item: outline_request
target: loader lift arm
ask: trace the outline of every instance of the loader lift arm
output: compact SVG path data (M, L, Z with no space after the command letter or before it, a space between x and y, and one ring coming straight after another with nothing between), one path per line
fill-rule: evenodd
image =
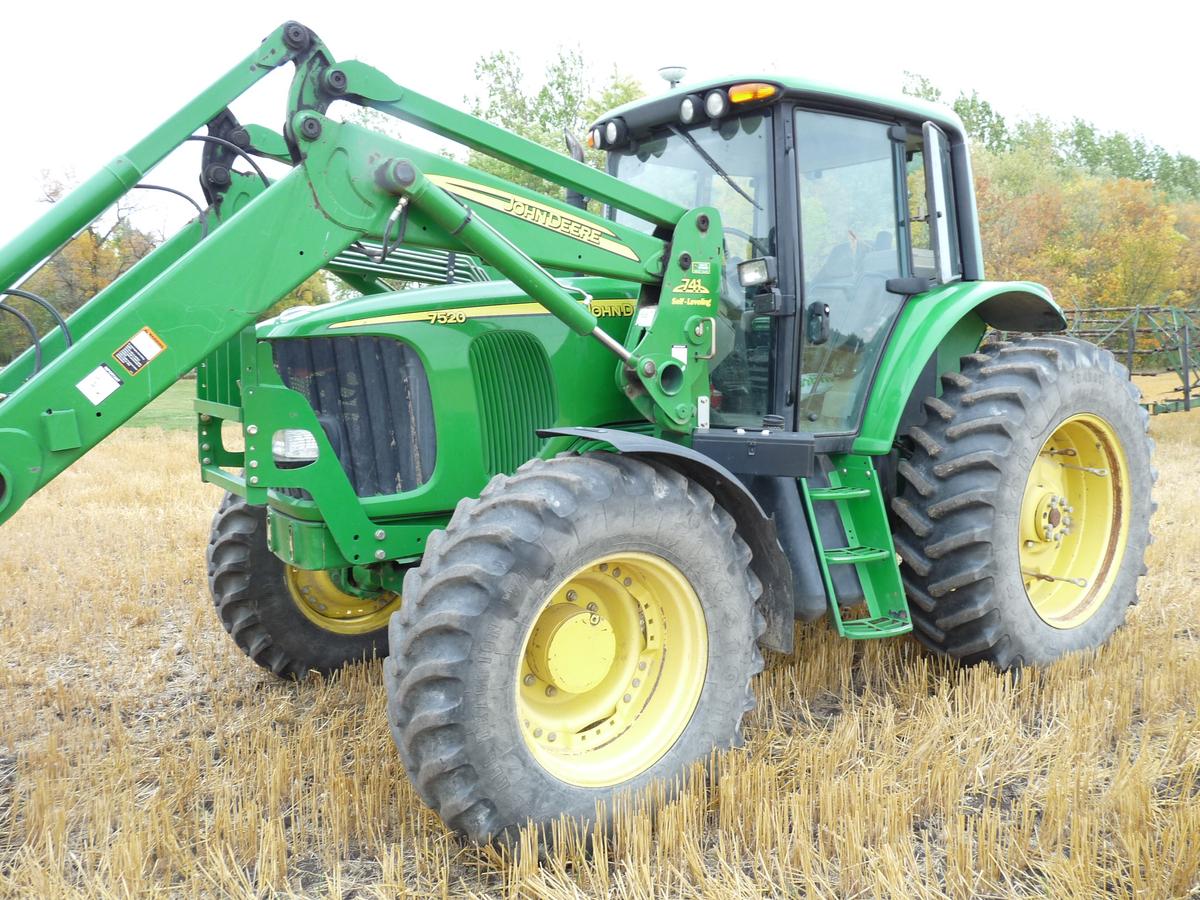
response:
M32 495L217 349L235 338L277 300L362 238L378 239L402 222L408 245L478 254L579 335L595 334L621 359L616 378L641 412L665 429L687 433L696 419L696 397L706 391L713 319L687 305L658 304L658 286L699 276L717 297L723 260L719 217L714 209L685 210L640 189L405 88L359 61L336 64L322 43L305 27L289 21L267 37L259 48L123 155L96 174L0 251L0 290L12 287L206 124L211 131L232 121L227 105L279 65L296 64L282 140L259 155L290 158L293 170L267 187L251 176L211 177L222 147L205 154L206 219L189 225L81 307L68 321L75 341L68 349L57 332L42 340L42 368L34 374L30 351L0 375L0 523L8 518ZM357 102L424 127L651 222L657 230L650 236L361 127L329 119L324 112L336 98ZM565 288L546 268L616 277L643 284L643 309L622 346L603 334L579 290ZM266 130L250 125L241 132L266 145Z

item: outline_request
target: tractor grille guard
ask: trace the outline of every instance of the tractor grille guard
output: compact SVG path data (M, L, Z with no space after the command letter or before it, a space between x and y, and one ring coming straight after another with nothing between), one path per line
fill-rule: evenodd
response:
M321 424L357 496L370 497L395 494L413 490L428 481L434 469L437 449L432 404L427 376L420 358L408 345L392 339L365 335L327 338L289 339L272 341L276 368L283 383L306 398ZM301 499L311 499L305 490L287 487L279 492Z

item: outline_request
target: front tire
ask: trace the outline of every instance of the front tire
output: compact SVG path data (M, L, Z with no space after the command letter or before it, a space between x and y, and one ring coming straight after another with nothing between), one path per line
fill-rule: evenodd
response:
M987 661L1001 668L1048 663L1069 652L1100 646L1122 623L1136 592L1148 540L1153 480L1147 413L1137 405L1138 393L1111 354L1087 342L1060 336L1040 336L986 345L962 360L960 371L943 374L943 395L925 400L926 422L911 429L912 456L899 462L900 490L891 507L897 518L896 548L902 559L906 591L913 604L914 635L934 651L968 662Z
M210 591L220 621L239 649L257 664L283 678L298 679L313 671L326 676L350 663L387 656L387 621L401 599L395 594L384 593L371 597L354 596L340 589L328 572L311 572L290 567L272 553L268 545L265 507L247 504L243 498L227 492L214 518L206 558Z
M391 655L385 664L389 719L405 768L421 796L451 827L472 840L512 842L527 820L543 826L565 814L594 825L597 801L683 774L692 763L740 741L740 721L755 704L749 682L764 664L756 642L766 624L755 605L763 589L749 568L750 552L730 517L702 487L670 469L607 452L528 462L513 477L495 477L477 500L462 500L446 530L432 535L422 562L404 581L405 604L391 621Z

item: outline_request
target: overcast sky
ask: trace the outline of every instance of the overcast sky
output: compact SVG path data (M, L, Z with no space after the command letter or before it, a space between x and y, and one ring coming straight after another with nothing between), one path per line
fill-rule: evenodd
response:
M0 170L0 244L7 242L39 214L42 171L84 179L134 143L251 50L284 19L296 18L317 32L337 57L362 59L418 91L457 105L474 90L473 63L494 48L517 53L533 83L560 46L579 48L599 83L614 67L641 79L652 93L664 87L655 70L667 64L687 65L690 79L768 70L888 93L899 93L905 69L923 73L950 95L975 88L1009 119L1039 113L1064 122L1078 115L1104 129L1129 131L1170 150L1200 157L1200 119L1195 110L1200 5L1152 0L1110 7L1095 2L928 0L912 3L843 0L817 3L591 2L572 3L374 2L115 2L7 2L0 18L6 53L6 125ZM243 122L280 126L287 75L261 82L256 96L233 107ZM176 228L192 214L183 200L143 195L140 225L158 230ZM198 145L189 145L152 177L197 196Z

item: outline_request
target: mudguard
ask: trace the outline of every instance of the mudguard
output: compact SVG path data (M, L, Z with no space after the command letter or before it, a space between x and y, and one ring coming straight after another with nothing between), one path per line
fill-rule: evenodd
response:
M874 455L890 452L905 407L925 364L953 332L955 344L975 348L990 326L1003 331L1053 332L1065 329L1066 319L1047 288L1032 282L983 282L955 282L912 297L900 313L877 371L859 433L853 444L853 452ZM973 334L962 334L973 327Z
M793 584L792 570L780 544L774 520L769 517L747 486L726 468L691 448L646 435L613 429L580 427L539 430L540 437L574 437L582 440L606 443L622 454L650 459L669 466L704 486L735 520L739 533L749 546L753 555L751 567L763 586L761 607L766 620L766 629L760 639L761 645L778 652L789 653L793 650L794 632Z

